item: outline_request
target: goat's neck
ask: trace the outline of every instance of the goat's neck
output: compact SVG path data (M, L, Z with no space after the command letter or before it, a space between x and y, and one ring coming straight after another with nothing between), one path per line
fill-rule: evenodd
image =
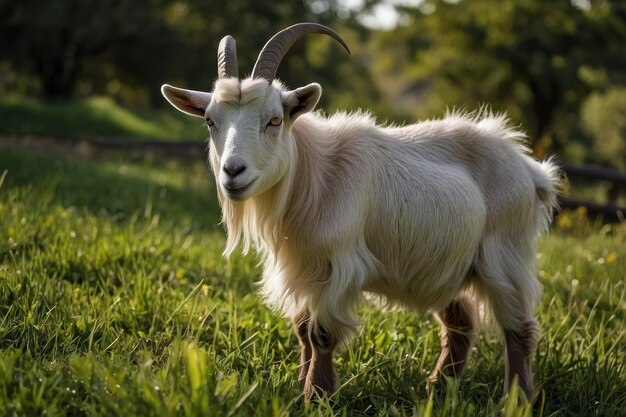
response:
M297 157L293 166L290 206L291 210L299 210L303 208L309 208L313 204L319 204L321 200L321 195L327 187L329 175L332 171L332 161L336 156L335 141L330 139L328 134L322 131L319 126L311 123L293 132Z
M316 123L312 123L310 119L303 117L302 124L293 127L293 138L296 150L296 157L289 173L290 179L289 199L285 208L284 219L290 223L286 225L286 233L294 233L305 225L316 225L316 218L324 211L320 205L324 205L328 194L330 180L333 170L332 165L336 155L336 141Z
M314 227L316 218L323 211L317 207L323 199L323 195L331 168L331 159L335 150L332 142L315 122L304 115L293 127L285 141L285 145L290 147L288 160L284 175L271 189L243 203L233 203L219 193L223 211L223 220L227 227L229 236L226 253L231 253L242 237L244 252L251 244L264 256L278 253L284 243L293 244L306 233L305 227Z

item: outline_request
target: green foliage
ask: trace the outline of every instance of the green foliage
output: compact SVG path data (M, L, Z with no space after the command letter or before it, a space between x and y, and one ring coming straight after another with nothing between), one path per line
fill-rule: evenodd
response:
M42 95L47 98L67 98L74 95L81 82L87 90L92 83L104 83L116 77L123 77L132 82L140 79L146 85L155 82L154 76L160 78L162 69L170 65L167 61L163 62L161 52L171 51L176 46L173 42L174 34L166 24L160 12L159 2L154 0L138 0L130 1L102 0L97 1L65 0L50 2L26 0L17 2L0 0L0 17L3 22L0 32L0 56L12 63L16 72L36 75Z
M426 391L426 377L438 354L438 327L433 320L404 312L384 313L366 304L359 310L364 323L361 334L334 360L343 383L337 395L317 406L303 407L297 380L298 343L289 323L264 307L254 290L259 271L254 258L236 255L228 262L221 257L224 238L213 184L204 164L101 156L87 160L2 148L0 156L0 414L20 416L48 415L133 416L282 416L293 415L324 416L370 415L375 416L520 416L532 413L515 395L501 399L504 368L501 342L489 327L481 334L466 375L445 393ZM540 276L546 291L538 313L545 332L535 356L537 384L540 390L536 416L620 416L626 406L626 286L626 225L598 227L577 218L558 222L556 230L541 239Z
M409 123L419 118L441 117L450 108L472 111L486 104L498 112L505 112L528 133L536 155L542 158L554 153L574 163L593 162L624 168L617 132L603 137L598 128L610 118L611 130L619 131L615 124L621 117L619 104L610 105L601 117L596 93L624 89L626 77L626 2L619 0L578 1L502 0L497 3L487 0L427 0L395 5L401 16L395 29L384 31L366 27L360 18L384 3L380 0L366 0L351 6L341 0L310 0L267 3L251 0L171 0L103 1L57 0L50 2L0 0L0 92L59 100L105 96L131 107L166 107L159 89L162 82L199 90L209 90L216 77L216 47L226 33L236 37L241 77L249 75L261 48L273 33L296 22L313 21L332 26L346 39L353 52L352 59L330 38L314 34L298 41L284 59L276 75L292 89L316 81L325 89L318 107L325 111L367 109L383 122ZM0 131L56 135L55 120L43 114L27 123L17 102L14 108L0 107ZM102 129L109 135L149 136L155 138L184 137L161 127L169 125L182 132L181 122L153 123L125 120L134 127L101 129L99 121L87 123L79 112L71 123L93 125L97 136ZM119 125L115 119L104 124Z
M164 104L159 87L166 82L196 89L210 89L217 75L216 54L218 43L223 36L230 34L236 38L240 71L243 76L249 74L263 45L276 31L301 21L315 21L336 26L338 8L336 0L283 2L270 5L255 0L217 1L194 0L176 1L172 0L104 1L57 0L53 2L0 0L0 62L1 88L28 94L38 93L49 99L65 99L90 95L110 95L133 104ZM362 86L362 97L375 97L375 91L364 80L368 79L364 63L351 60L348 78L336 66L350 59L344 51L322 36L314 36L298 42L279 69L278 76L293 89L313 81L321 82L330 93L339 87ZM323 103L327 103L332 94L325 94ZM342 33L350 38L349 29L345 28Z
M592 139L592 151L597 161L622 170L626 169L626 88L620 87L611 89L604 93L595 92L588 97L581 107L580 116L583 127Z
M405 77L402 89L421 99L420 114L440 113L447 107L474 109L486 102L497 111L506 111L529 131L532 141L540 141L538 152L544 155L546 146L555 145L553 150L561 151L573 140L580 140L580 126L577 119L578 108L591 89L600 84L617 84L626 82L623 69L626 64L626 9L623 1L587 2L588 7L577 6L570 0L545 2L533 0L508 0L495 3L487 0L458 1L431 0L422 2L416 7L402 7L404 24L386 34L379 49L397 57L388 63L387 73L395 77Z

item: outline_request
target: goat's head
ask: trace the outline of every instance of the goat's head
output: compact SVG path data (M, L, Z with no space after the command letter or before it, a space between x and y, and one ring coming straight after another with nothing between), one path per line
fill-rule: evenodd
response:
M202 92L163 85L162 92L166 99L179 110L190 115L205 118L211 134L211 162L218 185L225 196L233 200L242 201L266 191L279 181L285 171L288 149L283 143L297 117L314 109L321 95L321 86L315 83L288 92L275 78L277 69L283 57L296 40L308 33L321 33L331 36L339 42L350 52L342 38L332 30L322 25L310 23L302 23L287 28L273 36L260 52L250 78L239 80L235 41L230 35L223 38L218 49L218 79L212 92Z

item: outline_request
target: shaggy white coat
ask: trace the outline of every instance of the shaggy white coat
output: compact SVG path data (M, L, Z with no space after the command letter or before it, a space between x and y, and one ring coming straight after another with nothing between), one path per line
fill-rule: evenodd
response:
M355 331L358 321L353 314L363 292L372 292L392 303L420 312L441 310L470 285L487 301L501 326L515 331L533 318L533 312L540 297L542 287L535 277L535 242L539 232L547 225L556 204L557 168L550 161L538 162L529 156L523 133L513 127L505 116L485 112L475 115L453 113L441 120L432 120L401 127L381 127L366 113L339 113L327 118L318 113L304 114L280 133L280 165L274 168L278 178L263 192L241 203L228 199L217 187L228 237L225 253L230 254L242 240L244 251L253 246L263 259L262 294L268 303L291 318L308 309L312 319L343 341ZM242 82L218 81L213 98L250 103L259 101L257 112L283 88L277 81L270 87L262 80L246 80ZM212 140L209 157L215 173L220 173L220 158Z

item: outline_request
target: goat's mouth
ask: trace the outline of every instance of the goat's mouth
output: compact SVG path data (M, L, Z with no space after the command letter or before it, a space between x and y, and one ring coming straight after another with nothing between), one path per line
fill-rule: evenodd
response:
M244 195L252 186L256 181L258 177L252 180L246 184L242 185L235 184L231 182L227 184L221 184L228 198L237 201L241 201L245 199Z

